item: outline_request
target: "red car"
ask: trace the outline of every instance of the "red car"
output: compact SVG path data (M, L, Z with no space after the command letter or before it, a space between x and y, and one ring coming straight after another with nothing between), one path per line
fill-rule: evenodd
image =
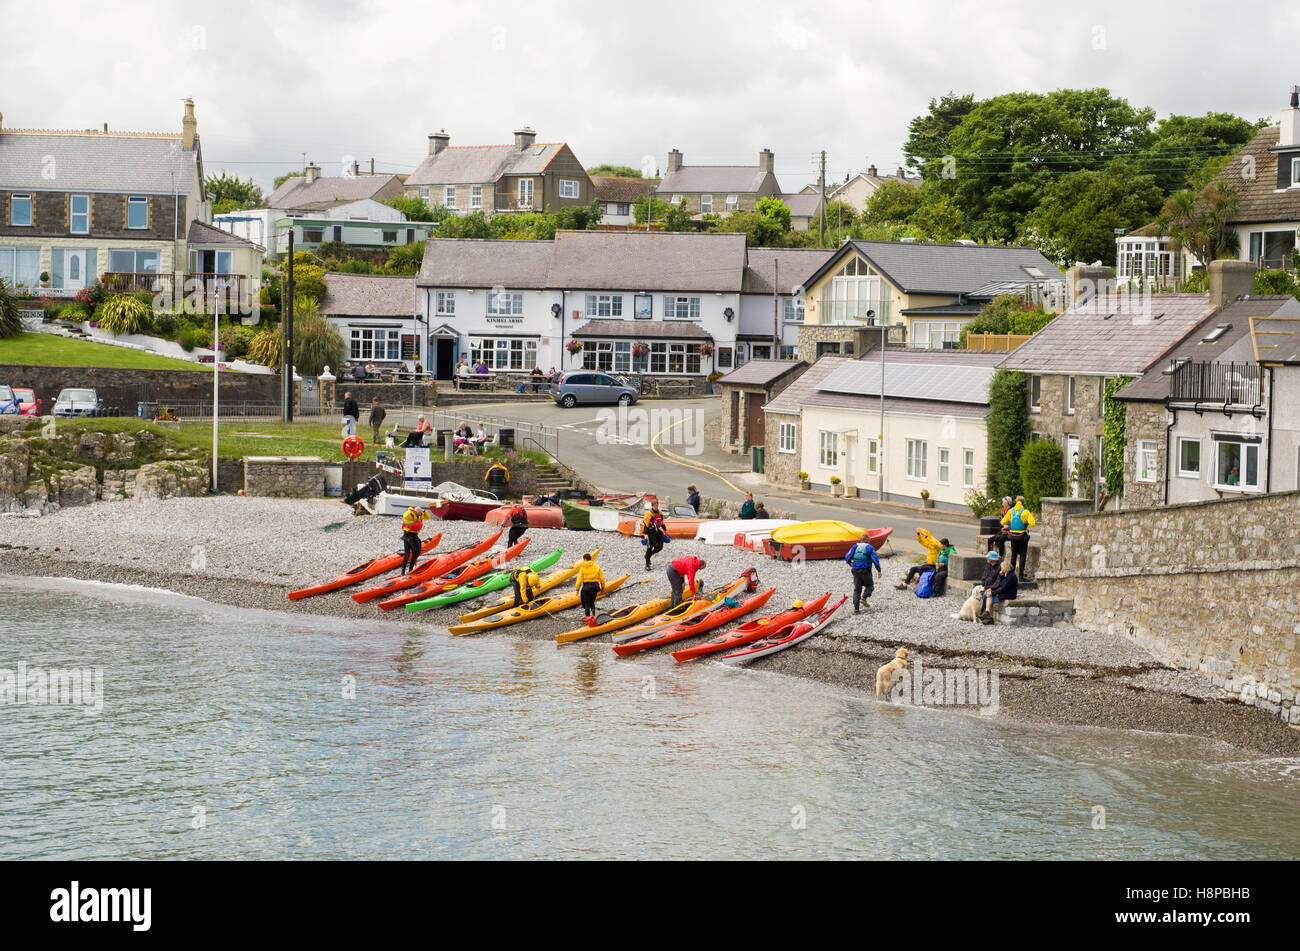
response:
M12 392L19 405L20 415L31 416L40 416L41 401L36 396L33 388L13 387Z

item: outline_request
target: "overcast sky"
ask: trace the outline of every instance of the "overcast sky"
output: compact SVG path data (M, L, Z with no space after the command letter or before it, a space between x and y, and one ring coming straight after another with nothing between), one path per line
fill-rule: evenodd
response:
M883 171L898 166L908 121L949 89L985 97L1011 91L1100 86L1161 114L1224 111L1274 120L1300 70L1294 54L1300 30L1300 4L1077 2L1059 12L1053 2L988 2L705 0L635 4L550 0L523 3L311 0L182 4L131 0L24 3L5 0L0 48L0 110L8 127L178 131L184 96L194 97L207 170L253 177L267 188L276 174L301 167L303 153L334 175L347 155L385 171L409 172L427 152L427 134L445 127L454 145L508 142L515 127L531 124L541 141L567 141L587 167L606 162L662 170L668 149L681 148L687 164L756 164L759 149L772 148L782 188L791 192L816 179L816 152L826 150L829 182L874 163Z

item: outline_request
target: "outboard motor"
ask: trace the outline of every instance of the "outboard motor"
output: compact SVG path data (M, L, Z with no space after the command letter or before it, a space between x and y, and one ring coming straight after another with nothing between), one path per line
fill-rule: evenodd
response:
M344 498L344 502L349 505L354 505L362 500L373 501L387 489L387 483L382 474L376 474L363 485L355 489Z

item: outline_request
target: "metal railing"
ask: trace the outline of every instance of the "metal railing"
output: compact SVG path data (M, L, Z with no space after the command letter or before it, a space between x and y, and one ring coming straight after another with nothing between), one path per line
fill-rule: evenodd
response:
M817 323L825 324L869 326L868 312L873 312L874 325L888 325L891 321L889 299L869 300L859 300L854 302L838 301L823 298L818 304ZM813 323L810 319L804 323Z
M502 428L515 431L515 445L522 445L526 441L531 441L544 452L552 456L558 452L560 436L558 428L536 423L489 416L458 414L454 412L426 411L424 415L434 429L454 431L464 421L473 429L481 422L490 436L496 436Z
M1259 365L1254 363L1187 362L1173 370L1170 399L1179 402L1198 402L1255 406L1261 403L1261 378Z
M147 419L154 419L160 410L166 409L180 421L212 420L212 401L164 401L144 401L137 403L135 416ZM282 414L281 402L274 401L228 400L222 399L219 403L219 419L279 420ZM342 418L338 411L331 407L310 406L300 405L294 411L295 418L310 418L317 420L322 417L337 418L342 426Z

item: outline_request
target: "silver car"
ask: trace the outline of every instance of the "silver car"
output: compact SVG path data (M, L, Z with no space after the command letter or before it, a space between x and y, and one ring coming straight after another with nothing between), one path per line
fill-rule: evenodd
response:
M552 387L552 394L556 403L565 408L570 408L579 404L617 404L625 406L635 403L639 397L639 390L626 382L601 371L579 370L562 375Z
M93 416L99 412L101 405L96 390L87 388L66 388L61 390L56 400L53 410L53 416L60 417Z

